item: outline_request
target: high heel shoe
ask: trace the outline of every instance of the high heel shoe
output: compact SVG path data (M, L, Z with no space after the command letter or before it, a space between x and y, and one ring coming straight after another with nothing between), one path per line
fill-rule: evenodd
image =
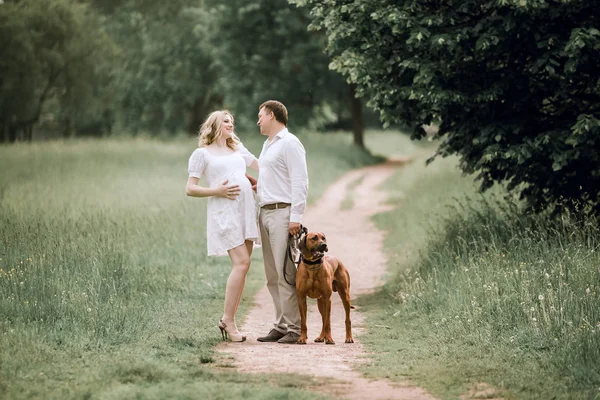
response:
M220 319L218 326L221 332L224 341L228 339L233 342L243 342L246 340L246 336L240 333L231 333L227 327L227 325L221 320Z

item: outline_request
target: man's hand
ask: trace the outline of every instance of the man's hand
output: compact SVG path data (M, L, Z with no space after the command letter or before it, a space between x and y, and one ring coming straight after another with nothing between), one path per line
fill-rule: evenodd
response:
M247 178L251 184L253 190L256 191L257 189L257 179L253 177L247 173L245 174Z
M298 234L300 232L301 228L301 224L296 222L290 222L289 225L289 233L294 236Z

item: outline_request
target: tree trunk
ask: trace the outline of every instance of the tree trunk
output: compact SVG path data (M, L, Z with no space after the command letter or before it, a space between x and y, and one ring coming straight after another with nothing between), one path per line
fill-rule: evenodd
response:
M201 103L202 103L199 97L194 103L190 111L188 122L187 131L190 136L198 135L199 128L203 121L202 122L203 115L201 114L203 110L201 110Z
M353 134L354 144L362 148L365 148L364 141L364 117L363 112L362 103L360 99L356 97L356 84L350 84L351 107L352 121L352 130Z
M33 131L33 124L29 124L24 127L24 140L29 141L27 142L32 142L33 136L32 129Z
M9 124L8 129L8 140L11 144L12 143L16 142L17 138L17 130L16 126L12 125Z
M201 97L196 100L190 111L187 129L189 136L197 135L199 131L200 125L204 122L204 118L206 118L210 112L217 110L223 103L223 96L219 94L208 93L203 97Z
M67 117L63 122L63 138L65 139L69 139L73 137L73 131L72 122L70 117Z

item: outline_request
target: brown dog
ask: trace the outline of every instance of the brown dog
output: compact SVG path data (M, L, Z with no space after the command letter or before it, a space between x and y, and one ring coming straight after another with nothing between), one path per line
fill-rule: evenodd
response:
M325 235L319 232L308 232L300 242L298 247L301 253L301 257L296 276L296 288L301 319L301 333L297 343L306 345L307 337L307 304L306 297L317 299L319 311L322 317L322 330L320 334L314 341L329 344L335 344L331 334L331 325L330 320L332 292L338 292L343 303L345 311L346 343L353 343L350 316L350 276L343 264L338 258L324 255L328 250Z

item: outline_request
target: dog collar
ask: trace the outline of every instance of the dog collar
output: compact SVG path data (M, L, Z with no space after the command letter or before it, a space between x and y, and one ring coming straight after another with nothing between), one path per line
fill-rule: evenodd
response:
M302 262L303 262L308 265L318 265L317 267L309 268L307 266L307 269L312 271L315 270L319 269L322 265L322 259L323 257L318 258L318 259L311 261L308 260L303 257L302 258Z

